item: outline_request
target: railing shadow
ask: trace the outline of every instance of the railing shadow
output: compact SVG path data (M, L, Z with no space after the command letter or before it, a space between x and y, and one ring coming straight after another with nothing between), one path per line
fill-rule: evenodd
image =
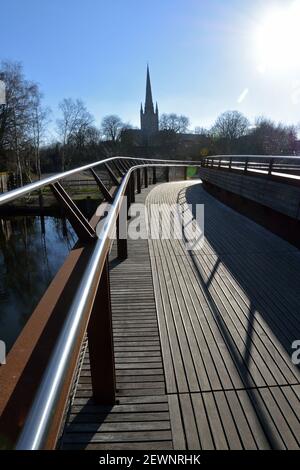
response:
M274 269L278 259L275 253L270 258L270 264L269 268L261 271L259 275L253 277L251 290L248 283L248 271L253 268L253 259L248 256L243 258L243 269L239 269L239 265L234 261L233 240L225 237L225 228L220 227L217 231L215 223L222 221L226 226L227 230L231 229L232 222L225 212L225 207L215 200L202 189L201 184L189 186L181 191L178 198L178 204L191 204L193 217L197 214L194 205L213 202L215 209L213 217L218 217L214 224L205 222L205 239L213 250L216 260L214 265L209 269L209 273L204 276L200 269L200 262L195 251L187 251L195 274L209 304L215 320L227 346L236 367L244 384L271 448L282 448L283 443L274 432L267 412L258 399L257 394L249 369L249 365L252 359L251 353L254 346L253 339L256 317L260 316L267 324L276 338L290 357L292 343L297 337L297 328L275 328L271 320L272 312L255 298L255 290L261 292L263 279L265 286L269 286L270 278L267 277L270 269ZM233 281L237 283L247 297L249 302L247 314L247 327L243 353L239 351L226 324L226 320L223 315L211 292L211 285L221 264L226 267ZM238 256L243 256L243 249L246 251L254 245L245 239L240 246L241 251ZM292 324L295 324L295 318L292 311L291 313L287 306L286 311L285 323L288 327L289 317L293 320ZM267 249L262 245L257 247L258 253L254 256L259 256L259 251ZM290 286L290 295L293 296L294 282ZM299 332L300 326L300 317L297 323ZM281 273L287 275L289 279L292 273ZM283 247L287 248L286 242L283 242ZM254 222L248 221L249 225ZM295 366L295 373L298 371Z
M100 430L103 423L107 422L107 416L109 416L114 406L104 405L96 405L93 400L93 398L90 398L85 405L75 405L82 408L80 410L72 413L72 406L70 406L63 432L57 447L60 450L82 450L86 449L88 444L92 443L93 438Z
M293 341L299 339L300 329L300 318L298 314L300 307L300 297L298 291L298 275L295 265L288 263L281 263L281 257L285 256L294 257L300 261L300 251L283 240L278 245L278 237L262 227L258 226L254 222L226 207L203 190L201 184L188 187L184 190L186 203L191 204L192 211L195 218L195 204L200 203L208 204L213 202L214 213L208 217L215 219L213 225L205 214L205 238L214 253L218 258L218 265L222 264L228 271L232 278L250 302L250 308L257 311L286 352L291 358ZM238 223L246 224L249 231L247 237L239 234ZM267 265L261 256L267 252ZM211 278L217 269L216 265L210 274ZM281 296L280 303L276 300ZM191 251L191 255L198 254ZM263 302L266 295L267 301Z

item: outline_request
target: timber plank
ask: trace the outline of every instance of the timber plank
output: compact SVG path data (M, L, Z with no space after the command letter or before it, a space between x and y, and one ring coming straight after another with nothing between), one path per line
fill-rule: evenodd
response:
M147 198L147 205L164 203L162 215L165 220L168 216L167 206L179 203L183 211L189 211L188 203L205 203L205 237L201 250L188 250L183 240L171 239L148 240L155 290L160 335L166 383L170 382L172 396L179 396L181 424L187 443L192 440L197 432L201 448L263 449L274 448L299 448L299 427L300 405L299 369L292 364L290 358L290 345L300 332L300 319L296 313L300 306L299 284L300 280L300 252L262 227L220 203L202 189L200 183L184 182L161 185L152 189ZM191 215L187 229L189 233L194 223ZM157 222L158 216L154 210L151 223ZM196 388L195 375L199 384L199 394Z
M300 321L298 313L300 305L300 252L266 230L217 201L203 190L201 184L188 181L161 185L136 197L148 205L163 203L162 217L166 219L169 205L178 203L188 216L187 234L197 227L188 203L205 203L205 236L200 250L189 250L182 239L159 239L128 241L129 258L121 263L115 261L116 245L111 250L111 283L114 341L118 403L111 407L93 404L88 350L84 357L77 387L62 440L62 448L111 449L175 449L179 450L218 449L300 449L300 370L290 361L291 343L300 333ZM153 210L151 224L158 221L158 212Z
M184 429L183 428L181 414L179 404L178 396L174 394L168 396L169 407L170 419L172 433L172 437L174 450L185 450L186 448Z

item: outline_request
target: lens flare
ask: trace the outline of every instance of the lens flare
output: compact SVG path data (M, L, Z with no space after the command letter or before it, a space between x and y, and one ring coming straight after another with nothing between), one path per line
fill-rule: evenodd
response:
M277 7L267 11L255 29L255 54L257 65L257 70L262 73L272 70L287 71L300 68L300 56L299 52L300 40L300 0L291 3L285 2L285 6Z

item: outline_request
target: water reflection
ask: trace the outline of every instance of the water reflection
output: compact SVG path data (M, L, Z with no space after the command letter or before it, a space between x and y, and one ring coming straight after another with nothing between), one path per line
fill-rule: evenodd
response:
M43 221L40 217L17 217L6 219L0 219L0 339L5 341L8 352L35 307L76 241L76 236L68 223L63 218L45 217Z

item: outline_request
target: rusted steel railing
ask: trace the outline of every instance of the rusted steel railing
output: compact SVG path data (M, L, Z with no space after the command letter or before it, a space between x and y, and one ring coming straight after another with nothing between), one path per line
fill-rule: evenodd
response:
M135 192L141 192L142 182L146 188L150 182L150 172L153 184L157 181L156 167L166 167L166 179L169 180L169 167L179 167L200 166L199 162L116 157L107 159L72 170L52 176L0 195L0 205L6 204L16 199L46 186L50 186L54 195L63 208L84 249L85 262L78 275L75 283L65 282L65 289L69 291L68 301L61 303L59 298L52 294L55 299L56 316L60 324L59 328L52 325L52 330L56 331L55 341L47 329L49 323L55 323L55 314L44 319L43 329L38 323L40 319L36 317L26 329L26 340L17 342L17 351L9 362L7 388L11 389L6 398L2 398L2 410L5 418L0 433L2 441L8 440L7 447L14 447L18 449L47 449L55 447L76 370L78 359L86 333L89 342L92 382L94 401L103 404L113 404L115 400L115 380L112 337L108 258L110 250L123 202L123 196L127 196L129 204L134 201ZM64 179L79 172L90 170L109 210L100 227L96 234L96 223L87 220L64 189L61 183ZM33 396L26 396L28 407L19 407L18 394L14 391L22 381L29 384L28 388ZM38 355L39 350L50 353L42 373L36 379L38 383L33 385L34 366L30 362L38 363L37 369L42 369ZM120 237L117 229L117 245L119 259L127 258L127 239ZM98 166L105 169L114 186L110 191L95 171ZM79 257L77 253L71 260L65 277L69 276ZM53 340L50 345L43 347L41 338L36 334L39 329L42 337L46 331L47 341ZM15 427L8 436L3 436L3 426L12 427L14 421ZM13 357L17 358L19 372L15 374ZM31 333L35 340L35 345L30 349ZM0 380L5 376L6 369L1 369ZM31 375L26 379L31 364ZM9 393L16 396L10 401ZM24 387L24 400L27 393Z
M140 193L142 188L157 182L157 168L164 168L165 181L170 181L170 168L184 167L184 179L187 175L186 170L189 166L241 172L266 177L279 177L300 180L300 159L295 157L239 156L224 156L204 157L200 162L116 157L103 160L52 176L0 195L0 206L49 185L54 195L63 208L79 239L79 247L68 257L61 271L50 287L26 326L17 341L15 349L7 364L0 368L0 381L6 381L0 401L0 409L3 413L4 418L0 433L0 447L15 447L19 449L47 449L55 447L77 366L79 355L87 332L89 344L93 395L96 403L113 404L115 400L115 380L112 337L108 258L113 239L112 235L117 228L117 241L118 257L124 260L127 256L127 239L120 236L118 223L123 205L123 196L127 196L126 211L134 199L136 193ZM96 233L96 226L100 219L95 217L88 221L61 185L64 179L83 171L90 171L103 197L107 215L101 222L101 227ZM108 188L96 172L98 168L104 169L112 183L112 189ZM46 314L49 302L53 304L53 311ZM75 279L72 271L76 271ZM22 399L25 404L22 408Z

